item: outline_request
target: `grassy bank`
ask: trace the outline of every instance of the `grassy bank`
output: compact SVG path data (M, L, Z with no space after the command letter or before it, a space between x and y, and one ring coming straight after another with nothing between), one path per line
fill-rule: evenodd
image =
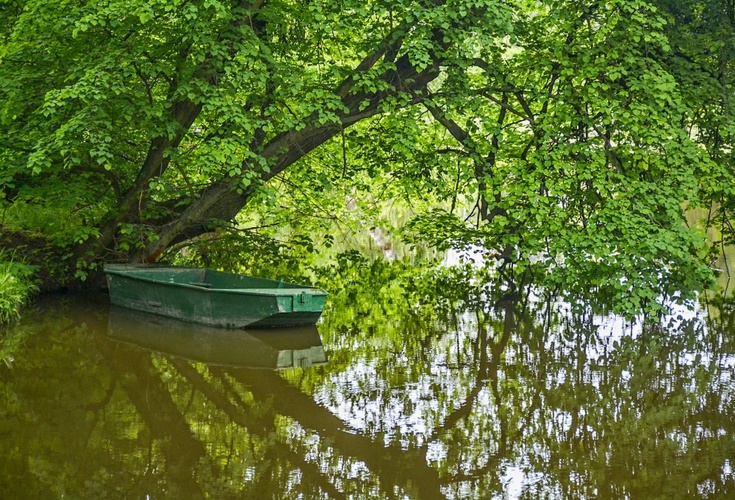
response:
M33 277L35 269L34 266L27 265L14 259L13 255L7 255L0 253L0 326L13 322L19 318L21 308L27 303L30 298L38 289Z

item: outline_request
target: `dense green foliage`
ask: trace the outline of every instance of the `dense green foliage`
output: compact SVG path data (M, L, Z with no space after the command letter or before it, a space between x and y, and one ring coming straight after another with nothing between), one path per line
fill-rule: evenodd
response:
M370 228L391 210L416 216L402 227L401 238L420 245L479 248L511 294L530 281L560 292L610 298L620 310L656 309L655 303L686 300L712 281L711 250L702 230L710 224L725 242L733 238L732 110L733 6L729 0L500 1L208 0L66 1L14 0L0 4L0 178L4 224L43 232L83 277L100 262L192 258L222 266L214 256L237 265L238 252L255 249L331 245L362 224ZM713 210L704 222L688 228L684 211L695 206Z
M20 314L20 308L26 304L33 292L37 290L36 284L33 276L35 269L31 266L29 266L15 260L13 255L6 255L0 252L0 328L9 323L19 318Z

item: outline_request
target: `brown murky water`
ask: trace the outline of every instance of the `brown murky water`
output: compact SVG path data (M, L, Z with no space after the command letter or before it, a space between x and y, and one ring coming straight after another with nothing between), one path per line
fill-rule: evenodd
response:
M0 496L4 498L533 498L735 498L735 333L731 301L718 302L716 315L675 313L660 325L646 329L616 319L564 315L540 303L523 312L514 307L482 312L468 310L450 320L386 311L360 317L329 310L318 328L281 332L243 332L213 331L109 308L106 296L56 296L42 299L18 326L0 336Z

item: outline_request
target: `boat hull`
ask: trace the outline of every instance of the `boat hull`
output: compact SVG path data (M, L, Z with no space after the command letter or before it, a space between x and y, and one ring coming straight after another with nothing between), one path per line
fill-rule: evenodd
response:
M121 307L200 324L224 328L282 327L314 324L320 317L327 293L318 289L281 282L204 269L169 267L123 266L106 266L106 271L111 304Z

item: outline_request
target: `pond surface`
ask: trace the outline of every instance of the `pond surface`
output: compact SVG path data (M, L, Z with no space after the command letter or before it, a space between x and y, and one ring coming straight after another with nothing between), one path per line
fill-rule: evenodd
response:
M710 313L676 315L653 327L632 326L618 319L569 314L537 301L525 307L511 302L492 309L471 307L447 316L441 306L418 307L395 290L380 300L354 296L336 297L317 328L285 332L213 332L109 308L107 295L45 297L28 312L21 323L0 337L0 490L4 498L421 498L735 498L735 335L732 304L724 300Z

